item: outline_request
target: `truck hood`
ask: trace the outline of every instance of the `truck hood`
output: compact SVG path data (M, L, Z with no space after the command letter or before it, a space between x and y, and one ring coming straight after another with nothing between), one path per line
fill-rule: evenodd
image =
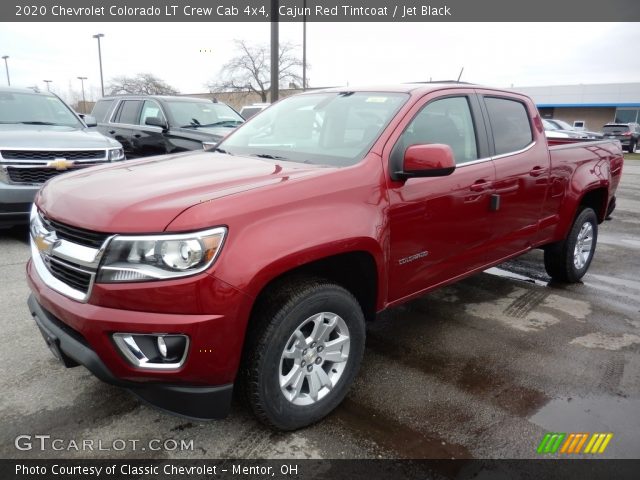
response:
M63 126L47 126L12 124L1 124L0 129L0 148L33 150L34 149L61 149L73 147L74 149L91 148L116 148L121 146L118 142L103 135L96 131Z
M161 156L89 168L65 174L51 180L44 185L36 201L39 207L47 216L64 223L94 231L114 233L154 233L164 231L170 222L184 210L194 205L250 190L295 180L307 176L320 175L335 168L248 157L243 157L203 151Z

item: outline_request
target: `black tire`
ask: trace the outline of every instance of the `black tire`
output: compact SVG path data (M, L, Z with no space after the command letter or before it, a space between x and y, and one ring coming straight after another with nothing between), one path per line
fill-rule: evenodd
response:
M249 325L239 381L244 399L259 420L270 427L280 430L293 430L307 426L323 418L341 403L358 371L364 351L365 339L365 322L361 307L352 294L342 287L322 279L299 278L281 284L272 289L256 307ZM347 359L339 377L325 396L308 405L296 405L286 397L280 386L281 357L293 334L306 320L322 312L331 312L338 315L346 325L350 339ZM302 385L310 389L309 380L303 380Z
M553 280L565 283L575 283L580 281L587 271L593 258L597 244L598 228L598 219L593 209L585 206L577 215L567 237L564 241L559 242L547 246L544 251L544 261L546 270ZM591 239L592 237L591 249L586 260L580 268L574 263L576 243L578 242L578 237L582 229L587 223L591 225L592 232Z
M637 147L637 141L633 140L631 140L628 149L628 153L636 153Z

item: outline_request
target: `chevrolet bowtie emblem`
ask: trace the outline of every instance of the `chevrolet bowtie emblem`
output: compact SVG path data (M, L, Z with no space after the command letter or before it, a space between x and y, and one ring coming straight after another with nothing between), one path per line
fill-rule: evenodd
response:
M72 167L73 166L75 162L61 158L62 159L56 159L51 161L47 163L47 167L51 167L56 169L57 170L66 170Z
M60 242L54 232L51 232L46 234L38 233L34 238L34 242L38 251L42 254L47 255L51 255L52 251Z

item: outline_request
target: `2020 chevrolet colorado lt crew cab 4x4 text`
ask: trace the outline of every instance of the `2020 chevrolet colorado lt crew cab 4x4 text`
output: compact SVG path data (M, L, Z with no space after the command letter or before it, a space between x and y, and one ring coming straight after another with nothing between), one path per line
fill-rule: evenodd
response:
M37 92L33 90L2 87L0 91L0 227L28 222L32 202L36 192L46 180L66 171L74 170L93 165L124 159L122 147L118 142L88 129L86 124L57 96L48 92Z
M333 89L311 92L282 100L232 133L212 152L191 152L94 168L88 176L79 171L48 182L38 194L31 216L31 259L26 269L32 293L27 303L50 348L67 366L82 364L103 380L126 387L160 408L201 419L226 415L235 384L260 420L279 429L299 428L322 418L341 402L357 372L364 351L366 322L383 310L538 247L545 248L545 268L554 279L575 283L586 273L596 248L598 225L612 209L624 161L617 141L598 141L548 147L538 110L528 97L509 92L461 84L414 84L376 89Z

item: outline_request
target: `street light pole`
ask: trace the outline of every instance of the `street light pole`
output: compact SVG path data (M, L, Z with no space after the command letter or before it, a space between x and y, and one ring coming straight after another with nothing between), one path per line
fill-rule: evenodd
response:
M10 79L9 74L8 63L7 61L9 57L8 55L1 56L3 60L4 58L6 71L7 83L9 87L10 85Z
M272 103L277 101L279 96L279 31L278 0L271 0L271 14L272 18L271 25L271 51L270 60L271 82L270 88L271 92L271 101Z
M307 28L306 21L306 0L304 0L303 3L303 56L302 88L304 92L306 90L307 82L306 69L307 65L306 54L306 41L307 35L306 26Z
M101 43L100 39L105 36L103 35L105 34L99 33L94 35L93 34L93 38L96 38L98 42L99 63L100 71L101 91L103 98L105 94L104 92L103 71L101 53Z
M87 114L86 107L85 93L84 86L84 80L88 79L87 78L87 77L78 76L77 78L81 81L82 94L83 104L83 113Z
M45 82L47 86L47 91L50 91L50 83L53 81L51 80L43 80L43 82Z

